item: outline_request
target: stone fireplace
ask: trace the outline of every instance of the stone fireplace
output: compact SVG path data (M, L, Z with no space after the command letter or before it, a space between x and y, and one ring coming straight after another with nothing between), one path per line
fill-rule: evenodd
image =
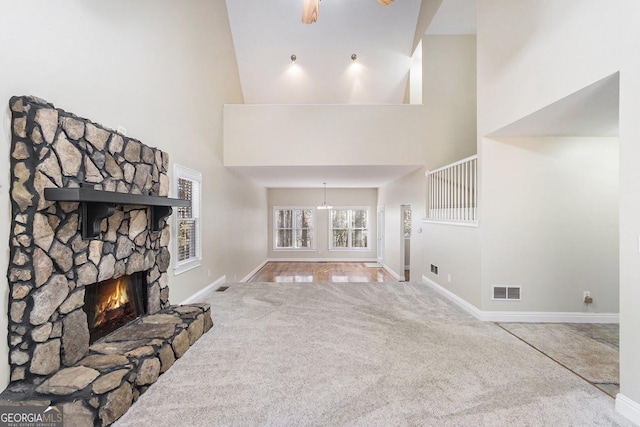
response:
M2 395L4 404L35 403L62 406L65 424L76 426L108 425L120 417L146 388L212 326L208 304L170 306L167 269L169 264L169 227L164 218L172 211L166 208L156 209L136 201L169 196L168 154L55 107L43 100L32 97L14 97L9 101L12 116L11 179L12 228L10 238L8 339L11 383ZM99 204L48 197L48 189L79 189L89 183L99 196L106 194L137 195L133 202Z
M147 298L145 276L144 272L137 272L130 275L125 275L94 284L85 287L84 310L87 316L90 339L90 344L121 327L140 316L146 314Z

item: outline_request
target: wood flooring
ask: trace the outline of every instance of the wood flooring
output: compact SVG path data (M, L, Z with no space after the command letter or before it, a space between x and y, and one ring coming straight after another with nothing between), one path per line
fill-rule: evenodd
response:
M393 276L384 269L380 267L367 267L364 262L269 262L250 279L249 282L330 282L338 283L343 282L399 282Z

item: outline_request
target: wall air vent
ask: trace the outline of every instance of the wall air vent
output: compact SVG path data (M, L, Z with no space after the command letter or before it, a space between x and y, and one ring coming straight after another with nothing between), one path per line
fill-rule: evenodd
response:
M438 274L439 276L438 271L438 266L431 264L431 270L430 268L431 273L432 273L437 276Z
M494 286L492 289L493 290L492 299L495 300L511 300L516 301L521 300L521 288L519 287Z

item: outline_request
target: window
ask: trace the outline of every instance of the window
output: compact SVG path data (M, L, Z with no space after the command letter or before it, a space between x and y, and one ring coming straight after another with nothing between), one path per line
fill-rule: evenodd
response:
M364 249L368 248L369 220L369 208L353 208L351 209L332 209L330 218L331 224L330 245L330 249Z
M274 208L274 249L314 249L314 208L280 208Z
M201 265L201 223L200 212L201 186L202 178L201 173L179 165L174 165L174 193L178 198L191 201L191 205L186 207L178 207L175 212L174 255L175 262L174 269L174 273L178 274Z
M412 213L411 208L408 206L403 206L403 233L405 238L410 238L411 236L412 222L412 217L411 219Z

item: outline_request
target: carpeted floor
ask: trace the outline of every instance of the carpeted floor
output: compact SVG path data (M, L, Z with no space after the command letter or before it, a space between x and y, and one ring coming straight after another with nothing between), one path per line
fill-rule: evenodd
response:
M477 321L422 284L394 283L244 283L230 285L226 292L212 292L206 298L211 304L215 327L206 334L153 385L114 426L120 427L137 426L389 426L394 425L449 426L600 426L633 425L613 410L615 400L496 325Z

